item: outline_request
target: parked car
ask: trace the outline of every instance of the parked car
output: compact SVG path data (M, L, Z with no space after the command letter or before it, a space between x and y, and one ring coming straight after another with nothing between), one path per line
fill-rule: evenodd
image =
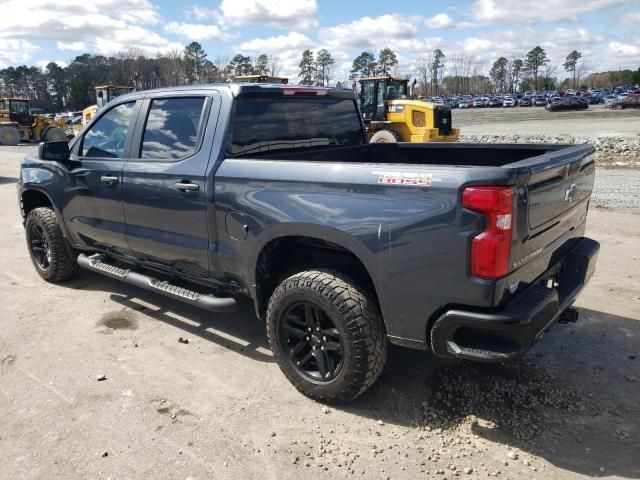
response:
M505 107L515 107L517 102L515 97L509 96L505 96L503 100L503 102L502 106Z
M532 101L531 97L527 96L523 96L518 102L521 107L525 107L532 106Z
M533 98L532 102L534 106L545 106L547 105L547 101L544 95L537 95Z
M36 271L46 282L59 283L75 278L79 266L142 289L215 312L234 311L241 296L251 298L258 318L264 319L273 358L289 381L302 393L314 399L331 402L351 400L369 389L384 370L389 342L432 352L439 357L494 362L516 358L526 352L557 321L576 321L577 311L570 306L594 272L599 243L583 236L595 174L595 149L589 145L448 144L434 143L369 144L353 90L258 84L231 84L172 88L127 94L112 100L72 142L43 143L23 160L17 190L30 258ZM251 378L257 388L273 388Z
M467 100L461 100L458 105L459 108L462 109L466 109L471 108L471 102Z
M475 98L472 102L472 107L475 108L482 108L485 106L484 101L480 98Z
M631 95L622 100L616 100L606 105L610 108L618 110L626 109L631 108L640 108L640 95Z
M555 112L556 111L560 111L579 110L588 109L589 103L581 99L574 97L570 98L566 98L554 103L550 103L545 107L547 111Z
M604 97L604 102L605 106L608 106L611 105L609 104L618 100L617 95L611 94Z
M503 101L500 99L496 97L489 99L489 103L488 106L493 108L498 107L502 107L503 105Z

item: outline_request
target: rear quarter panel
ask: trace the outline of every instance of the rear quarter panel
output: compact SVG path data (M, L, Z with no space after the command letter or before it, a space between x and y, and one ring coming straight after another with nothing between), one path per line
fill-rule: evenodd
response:
M495 296L493 284L470 279L467 269L468 238L480 228L478 216L459 207L460 188L463 184L478 183L505 184L517 180L514 172L499 168L436 167L383 164L355 164L254 159L226 159L218 168L215 179L216 224L219 228L217 251L219 267L225 275L236 278L255 296L255 265L260 251L269 241L281 236L298 235L320 238L340 245L354 253L363 263L374 283L389 335L421 341L425 338L427 320L441 306L449 303L486 304ZM233 211L244 216L248 229L246 240L234 239L224 228L227 217ZM429 179L420 185L410 185L416 178ZM384 183L400 177L405 183Z

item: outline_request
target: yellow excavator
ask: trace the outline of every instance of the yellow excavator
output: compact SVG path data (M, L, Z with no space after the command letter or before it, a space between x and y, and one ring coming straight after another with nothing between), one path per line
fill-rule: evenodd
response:
M96 97L96 104L85 108L82 113L82 118L79 124L74 125L74 133L76 134L92 120L98 110L105 106L108 102L117 97L132 92L135 88L131 86L114 85L108 84L95 87Z
M452 128L451 111L449 107L412 99L412 94L409 90L409 81L405 79L400 79L388 76L361 78L359 99L360 107L368 134L370 143L418 142L453 142L459 139L459 129ZM411 87L415 87L415 79Z
M56 121L44 115L32 115L30 109L30 101L25 98L0 98L0 145L16 145L21 142L41 142L66 141L67 137L64 130L65 120L63 119Z

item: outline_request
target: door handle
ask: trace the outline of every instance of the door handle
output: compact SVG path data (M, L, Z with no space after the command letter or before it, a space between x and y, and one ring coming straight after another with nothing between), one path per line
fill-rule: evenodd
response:
M108 185L114 185L118 183L119 179L115 176L106 175L100 177L101 182L102 182Z
M199 189L199 185L193 183L179 182L175 184L175 188L184 192L191 192L198 191Z

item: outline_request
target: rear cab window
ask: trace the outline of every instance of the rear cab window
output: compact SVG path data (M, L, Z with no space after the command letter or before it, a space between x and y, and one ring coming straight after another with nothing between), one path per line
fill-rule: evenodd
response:
M156 98L151 101L145 124L140 151L141 159L172 161L190 157L198 151L203 133L206 97L202 96L192 97Z
M232 122L230 141L227 150L227 157L244 157L268 152L317 147L358 145L366 143L359 114L354 99L336 98L327 96L309 97L287 96L261 97L246 95L236 98Z

